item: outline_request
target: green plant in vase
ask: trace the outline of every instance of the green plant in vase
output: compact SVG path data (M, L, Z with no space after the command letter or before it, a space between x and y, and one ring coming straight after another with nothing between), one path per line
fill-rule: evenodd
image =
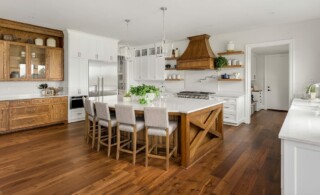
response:
M159 96L160 92L159 88L158 88L153 85L147 85L144 84L136 86L131 86L129 91L130 91L131 94L136 96L140 98L138 100L140 104L145 104L149 102L147 101L152 101L154 98Z
M220 70L222 67L227 66L228 62L228 61L225 57L219 56L220 57L214 58L215 65L215 69Z

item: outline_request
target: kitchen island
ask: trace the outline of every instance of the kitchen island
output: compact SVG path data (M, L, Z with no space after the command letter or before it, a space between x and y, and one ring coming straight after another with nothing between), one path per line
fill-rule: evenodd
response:
M283 195L300 194L306 194L310 195L315 194L319 194L320 187L318 178L320 174L319 164L320 162L320 102L300 99L294 99L279 134L281 141L281 186Z
M167 98L166 100L158 101L145 105L140 105L137 101L127 102L123 102L122 97L118 96L105 96L101 97L89 98L96 102L101 102L108 103L110 108L114 108L116 104L123 104L132 105L135 111L140 114L143 113L144 107L150 106L159 107L166 107L169 113L169 116L174 118L179 121L179 149L181 157L181 166L187 168L191 166L202 157L213 149L215 145L220 143L223 139L223 105L224 101L212 100L189 99L173 97Z

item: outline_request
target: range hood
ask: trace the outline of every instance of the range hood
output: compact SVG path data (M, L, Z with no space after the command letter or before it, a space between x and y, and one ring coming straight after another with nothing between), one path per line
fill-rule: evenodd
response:
M209 41L210 36L206 34L202 35L194 36L188 38L190 41L188 46L184 53L177 60L177 69L183 70L198 69L213 69L214 67L214 58L215 56L210 46Z

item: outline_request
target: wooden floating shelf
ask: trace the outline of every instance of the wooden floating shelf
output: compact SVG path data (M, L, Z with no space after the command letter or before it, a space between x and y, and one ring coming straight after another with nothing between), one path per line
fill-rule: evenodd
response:
M218 81L232 81L237 82L238 81L242 81L244 79L218 79Z
M176 60L180 57L165 57L165 60Z
M177 70L179 69L173 68L165 68L165 70Z
M242 51L225 51L227 52L222 52L217 54L221 56L222 55L240 55L245 53Z
M164 79L167 81L183 81L185 79Z
M241 65L229 65L231 66L228 65L220 68L242 68L245 66Z

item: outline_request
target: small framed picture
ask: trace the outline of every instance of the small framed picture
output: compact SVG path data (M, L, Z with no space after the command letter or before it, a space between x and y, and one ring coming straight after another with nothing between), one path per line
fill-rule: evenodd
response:
M54 95L54 91L52 90L48 90L47 88L45 95L48 96L53 96Z

